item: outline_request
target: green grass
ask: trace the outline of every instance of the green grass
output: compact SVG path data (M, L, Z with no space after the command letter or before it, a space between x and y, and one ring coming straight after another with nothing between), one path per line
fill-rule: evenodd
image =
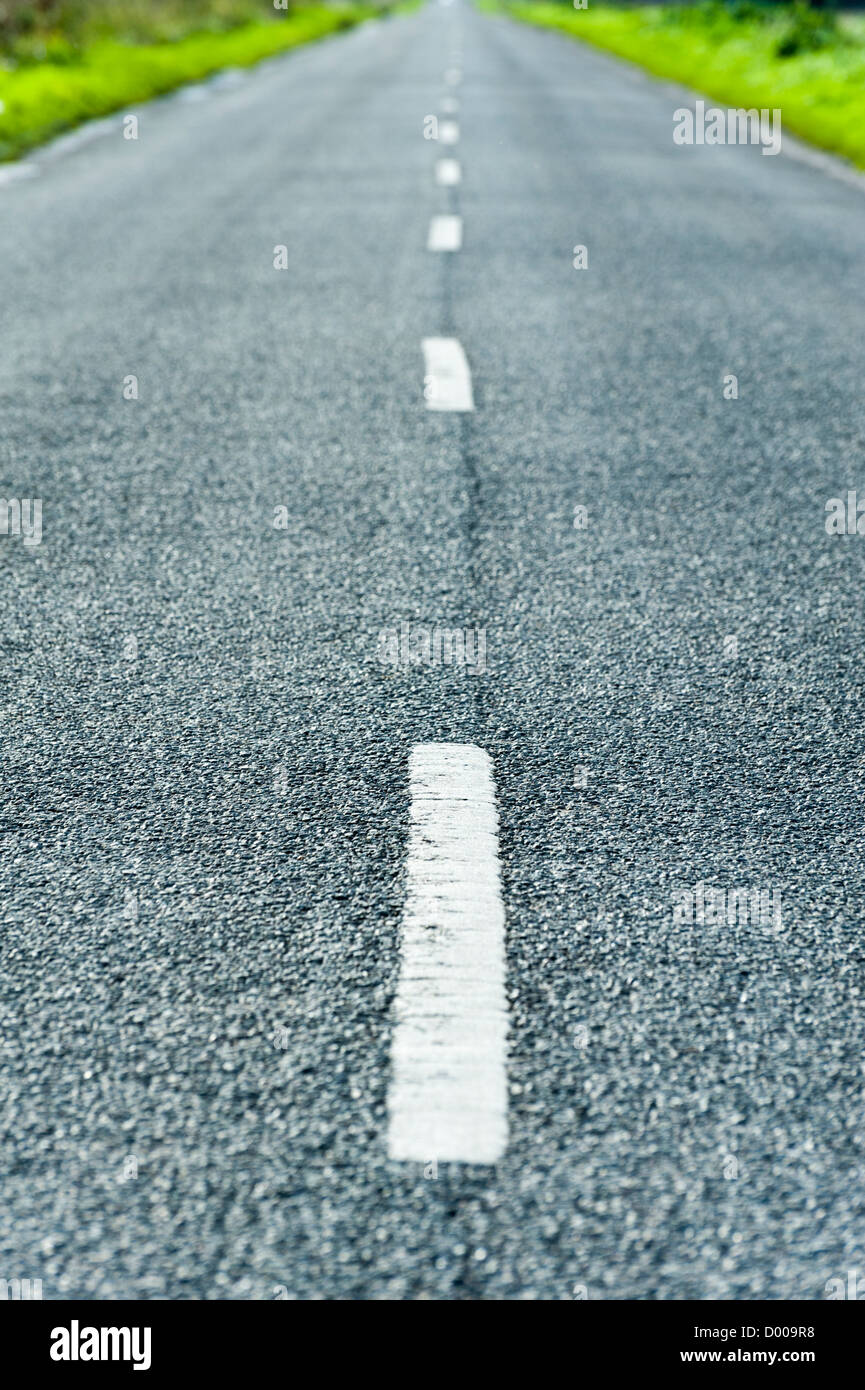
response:
M257 19L241 24L243 6L249 11L249 0L232 0L228 3L199 7L198 24L206 21L215 25L168 42L170 31L158 30L162 42L121 42L115 37L93 37L94 29L61 30L18 36L9 42L0 72L0 160L7 160L87 119L99 117L166 92L187 82L198 80L222 68L245 66L384 12L380 4L311 5L284 13L256 4ZM133 5L120 6L127 41L137 12L146 27L147 17ZM154 0L151 18L164 25L170 7ZM106 26L106 5L95 22Z
M638 64L655 74L698 90L726 106L782 109L782 127L865 168L865 22L860 17L821 27L815 35L808 14L780 5L762 8L752 4L739 4L738 11L717 3L682 9L648 6L629 10L590 4L584 11L562 3L503 3L487 0L483 8L504 10L522 20L562 31ZM779 50L793 50L790 56L779 56Z

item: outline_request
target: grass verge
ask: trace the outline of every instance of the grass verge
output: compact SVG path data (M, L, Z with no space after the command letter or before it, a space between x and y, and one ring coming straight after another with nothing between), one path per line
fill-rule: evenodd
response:
M663 78L682 83L732 107L781 108L782 127L865 168L865 19L852 17L817 25L804 7L742 3L732 7L716 2L689 8L647 6L630 10L593 5L582 11L562 3L528 3L524 0L487 0L482 7L504 11L528 23L559 30L632 61Z
M70 51L59 50L53 61L30 60L13 66L8 58L0 70L0 160L8 160L78 124L159 95L227 67L242 67L391 10L389 6L347 3L338 6L312 5L286 14L247 23L220 32L208 29L174 41L128 45L109 38L98 40Z

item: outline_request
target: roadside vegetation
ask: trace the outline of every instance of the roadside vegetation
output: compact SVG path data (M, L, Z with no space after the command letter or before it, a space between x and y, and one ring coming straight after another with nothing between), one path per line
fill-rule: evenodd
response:
M782 127L865 168L865 17L836 14L831 8L750 0L707 0L696 5L616 7L589 2L586 9L575 9L571 0L484 0L485 7L502 9L527 22L556 29L635 62L660 77L679 82L731 107L782 109Z
M7 160L80 123L161 94L187 82L199 80L222 68L247 66L295 46L389 11L395 6L384 3L289 4L289 9L275 9L272 0L28 0L0 0L0 160Z

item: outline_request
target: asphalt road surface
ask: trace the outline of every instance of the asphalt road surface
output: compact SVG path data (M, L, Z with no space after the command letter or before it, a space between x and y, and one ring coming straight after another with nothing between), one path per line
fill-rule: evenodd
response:
M0 187L0 480L6 497L43 499L41 543L1 535L3 808L0 1087L4 1128L0 1276L42 1278L44 1298L823 1299L826 1281L865 1267L863 934L863 536L826 533L826 501L865 484L865 202L862 190L782 152L673 145L674 90L575 42L455 3L376 23L137 110L140 138L124 139L121 118L29 160L31 175ZM489 871L491 955L473 963L495 995L497 863L507 946L506 1140L497 1161L417 1161L389 1156L389 1106L409 841L412 749L466 744L488 755L500 823ZM382 658L382 635L459 628L485 644L484 666ZM423 345L436 338L461 347L474 409L447 409ZM698 886L771 894L771 915L698 912ZM459 162L460 183L436 182L440 159ZM432 218L440 232L460 250L428 250Z

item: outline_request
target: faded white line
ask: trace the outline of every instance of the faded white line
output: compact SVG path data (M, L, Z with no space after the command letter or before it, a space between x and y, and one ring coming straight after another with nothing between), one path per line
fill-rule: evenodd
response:
M441 143L445 145L455 145L459 139L459 127L457 122L452 120L446 120L439 123L439 138Z
M491 758L483 749L471 744L416 744L410 758L411 821L392 1052L392 1071L388 1102L388 1152L391 1159L426 1162L495 1163L507 1145L507 1016L504 919L498 853L498 823Z
M782 160L785 156L817 169L829 176L865 193L865 174L842 156L813 146L784 130L781 151ZM661 83L661 89L683 104L694 104L700 97L696 92L679 84ZM621 70L647 83L657 81L650 74L640 69L633 69L627 64L623 64Z
M455 115L459 109L459 101L454 97L444 97L441 101L441 109L444 114L449 115Z
M249 70L233 67L228 67L216 73L216 75L208 79L206 84L213 91L232 91L244 84L249 78Z
M182 104L194 104L209 101L211 94L211 90L209 84L203 82L188 85L179 89L176 95L177 101Z
M438 411L453 411L464 412L474 410L474 404L470 369L463 349L457 338L425 338L422 343L425 363L424 395L428 409Z
M447 85L452 86L456 86L460 83L462 75L461 70L457 68L448 68L444 74L444 80Z
M462 244L462 216L448 214L434 216L431 220L428 234L427 249L436 252L451 252L460 251Z
M4 166L0 166L0 186L37 177L40 171L38 165L32 162L18 162Z
M122 130L122 117L118 116L90 120L72 131L53 140L39 152L42 161L62 158L81 149L96 140Z
M783 135L782 155L811 166L836 179L858 189L861 192L865 192L865 174L839 156L810 146L792 136L786 130Z
M436 166L436 182L441 186L454 186L461 183L461 165L456 159L445 158L437 161Z

